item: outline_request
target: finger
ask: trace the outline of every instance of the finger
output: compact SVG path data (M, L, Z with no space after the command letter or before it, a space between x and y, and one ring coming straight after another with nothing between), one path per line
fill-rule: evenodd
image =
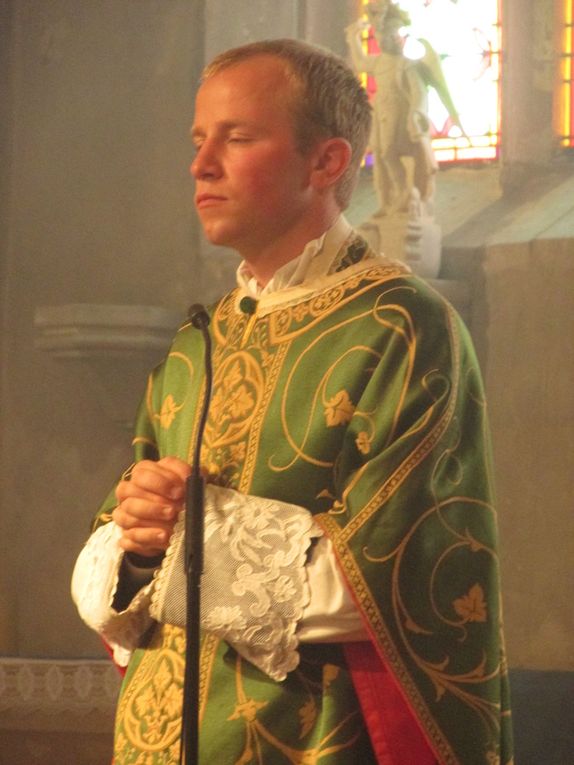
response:
M158 461L158 465L165 468L174 473L179 477L181 481L185 482L191 473L191 466L186 462L176 457L170 456L162 458Z
M129 500L118 505L112 512L112 518L117 525L124 529L131 529L139 527L147 528L152 527L162 528L171 532L177 519L178 512L176 508L166 508L165 512L161 512L156 515L148 510L144 508L135 512L130 503L135 500Z
M123 532L119 542L120 547L127 552L131 552L150 557L160 554L165 551L169 543L170 535L163 530L153 529L141 529L141 528Z
M129 497L137 497L161 504L170 504L174 502L183 500L185 492L185 486L177 476L172 473L164 475L160 471L143 469L133 473L131 479L120 481L117 486L115 492L116 496L120 502Z
M182 500L185 492L185 480L177 473L156 462L146 461L142 461L133 468L131 475L130 483L132 483L140 489L159 496L165 497L169 500Z
M153 493L144 489L134 482L129 481L120 481L116 487L115 492L116 497L120 503L130 498L138 498L149 503L160 506L174 504L170 498Z
M115 509L139 521L161 522L173 522L182 508L182 506L176 503L167 504L153 495L143 497L135 495L136 496L125 496L120 501Z

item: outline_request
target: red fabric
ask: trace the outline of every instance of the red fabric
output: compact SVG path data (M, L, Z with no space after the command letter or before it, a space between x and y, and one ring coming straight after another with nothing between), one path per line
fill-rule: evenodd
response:
M345 653L348 665L377 760L380 765L437 765L437 759L426 740L421 729L390 672L386 669L371 643L367 642L345 643Z
M127 667L123 667L118 664L114 661L112 648L104 641L102 641L106 650L109 654L115 666L123 678L127 670Z

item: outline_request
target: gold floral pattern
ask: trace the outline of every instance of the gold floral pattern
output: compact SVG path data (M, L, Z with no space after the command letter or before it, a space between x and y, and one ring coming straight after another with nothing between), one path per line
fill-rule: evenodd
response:
M354 413L355 408L350 399L346 390L342 389L337 393L326 401L324 409L325 419L328 427L333 427L347 423L350 421Z
M212 450L222 446L236 446L235 454L237 457L237 447L249 429L257 404L260 399L264 383L264 376L261 368L250 354L240 351L221 361L214 378L214 389L205 436L205 445Z
M372 439L366 431L360 431L357 436L355 441L357 448L363 455L367 455L371 451L371 447Z
M167 429L170 427L177 413L182 407L177 405L172 394L168 394L163 401L159 415L160 424L162 428Z
M115 744L115 761L118 765L142 763L153 765L171 765L177 761L181 723L182 689L184 669L182 631L176 628L165 627L157 634L160 641L158 646L147 651L145 659L140 665L136 674L123 693L118 708Z
M487 607L483 588L479 584L475 584L466 595L453 601L453 607L457 614L466 622L486 622L487 618Z
M181 656L172 652L165 651L160 653L146 682L141 683L139 691L127 705L125 721L125 735L132 745L155 751L161 751L171 746L179 736L182 699L182 691L183 661Z

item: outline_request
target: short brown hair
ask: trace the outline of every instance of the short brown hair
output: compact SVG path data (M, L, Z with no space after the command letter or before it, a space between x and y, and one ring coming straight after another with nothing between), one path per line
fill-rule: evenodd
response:
M226 51L216 57L204 70L202 76L203 81L223 70L256 56L265 55L275 56L286 63L288 76L293 86L294 95L293 104L297 142L300 150L305 153L320 140L325 138L338 137L346 139L351 146L352 154L350 165L339 181L336 188L336 199L342 210L347 207L356 183L361 162L367 146L371 124L371 109L366 92L353 72L341 58L328 51L294 39L274 39L255 42Z

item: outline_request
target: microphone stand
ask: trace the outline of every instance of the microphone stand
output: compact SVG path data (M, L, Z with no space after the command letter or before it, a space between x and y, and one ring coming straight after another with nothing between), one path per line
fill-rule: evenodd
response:
M185 562L187 587L186 604L186 641L181 738L179 764L198 765L199 747L199 672L200 650L200 585L203 566L204 508L204 479L201 473L200 451L210 403L212 384L211 341L208 328L210 319L204 307L195 303L189 308L188 316L192 325L201 331L204 342L205 393L194 448L192 470L186 485L185 524Z

